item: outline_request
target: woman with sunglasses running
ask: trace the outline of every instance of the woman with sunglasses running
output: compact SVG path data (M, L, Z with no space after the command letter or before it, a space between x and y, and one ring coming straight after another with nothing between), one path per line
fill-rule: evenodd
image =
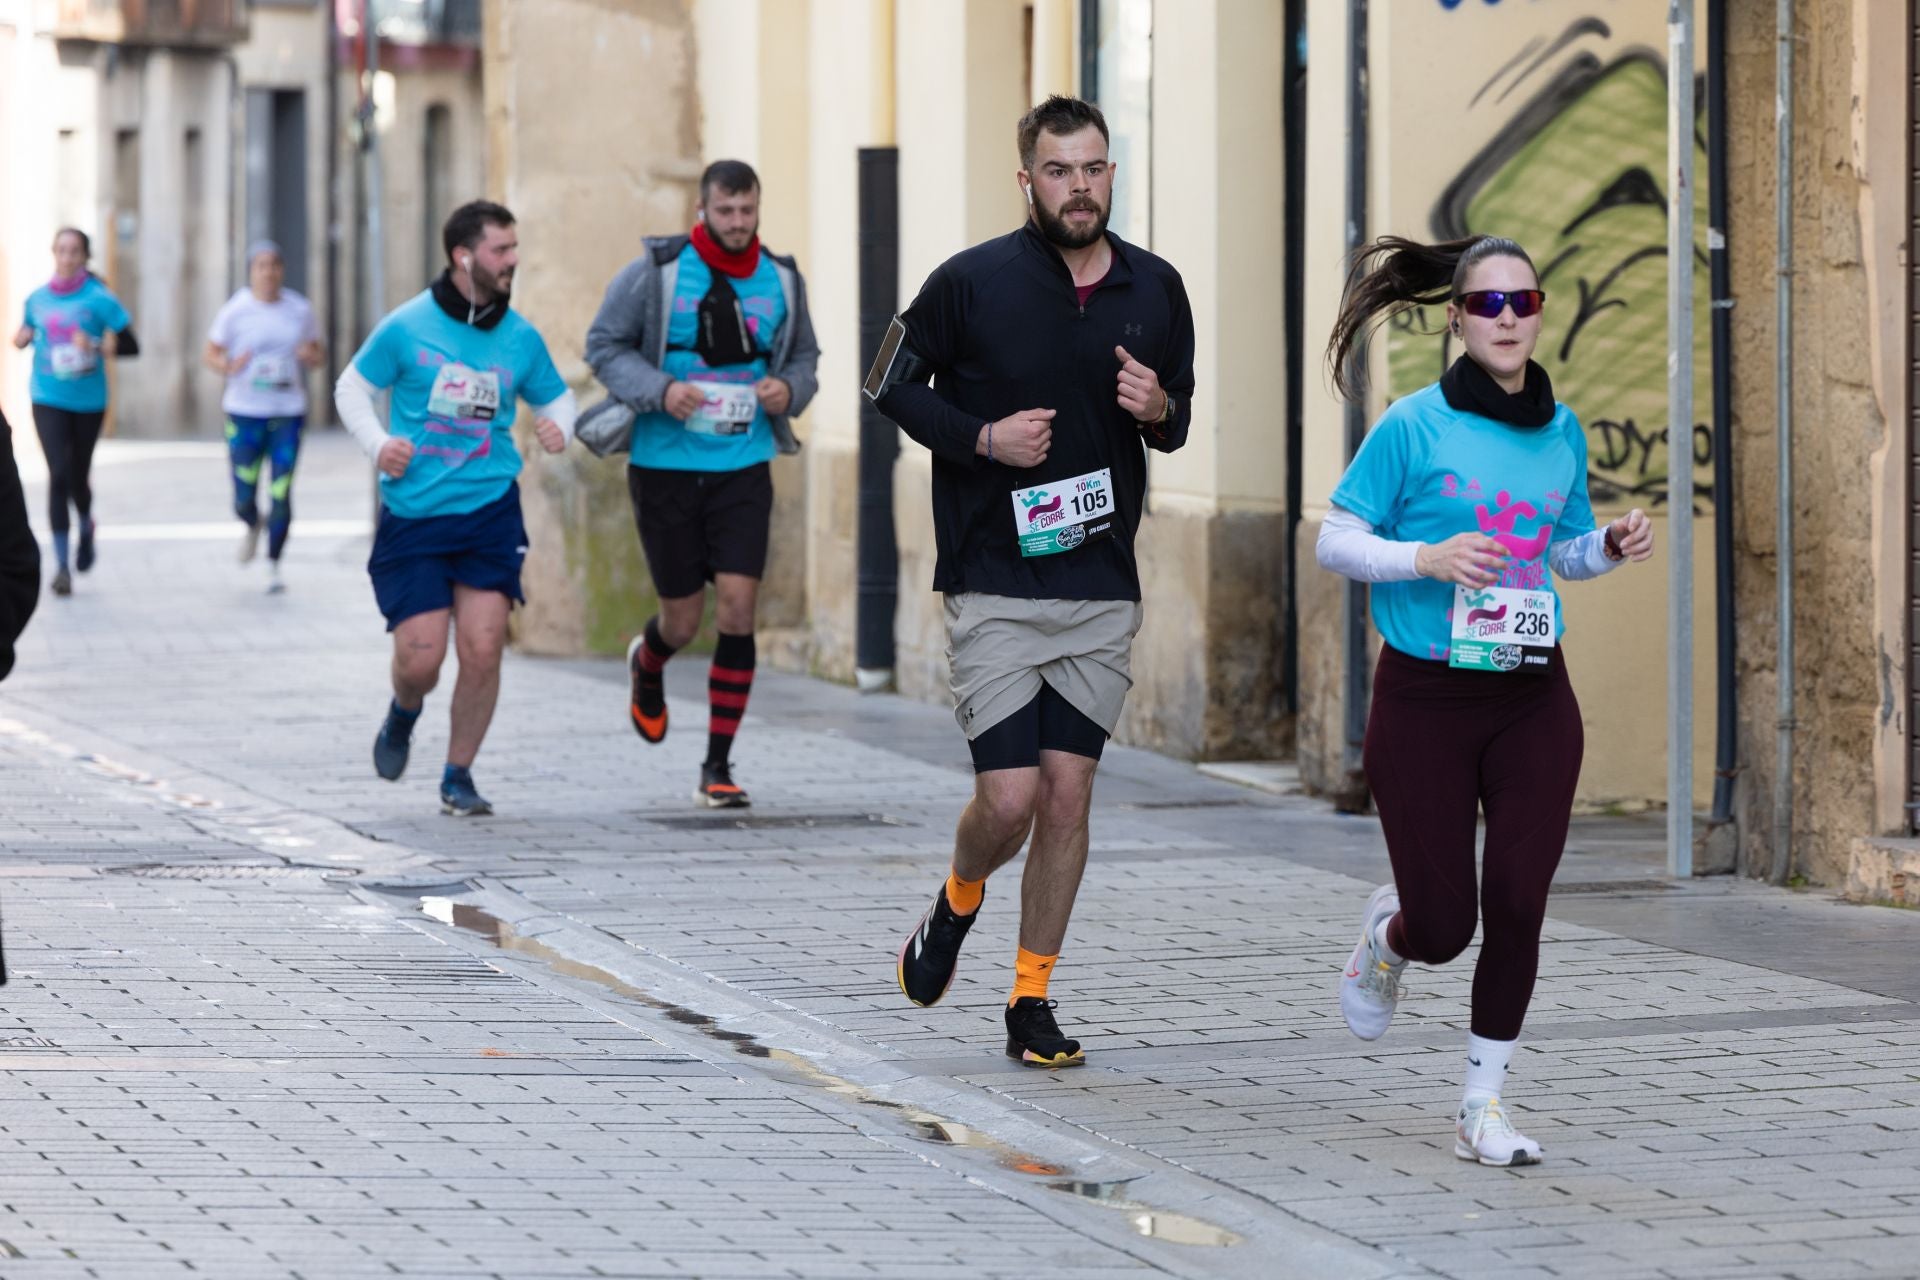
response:
M1431 246L1385 236L1360 253L1349 276L1328 352L1339 391L1350 395L1347 358L1377 323L1399 309L1445 301L1448 330L1466 349L1438 382L1394 402L1371 431L1336 489L1316 549L1322 567L1372 584L1372 617L1382 637L1363 759L1388 846L1395 882L1373 892L1339 990L1342 1013L1355 1036L1374 1041L1388 1028L1407 961L1439 966L1463 953L1481 922L1485 935L1474 974L1455 1155L1499 1167L1537 1163L1542 1147L1515 1130L1500 1101L1504 1079L1534 986L1548 889L1563 850L1583 752L1582 720L1557 641L1564 630L1555 580L1584 580L1652 554L1652 527L1639 509L1597 530L1588 495L1586 440L1574 413L1555 401L1547 371L1530 359L1540 334L1545 297L1529 255L1512 240L1481 236ZM1484 865L1476 893L1476 818L1486 818Z

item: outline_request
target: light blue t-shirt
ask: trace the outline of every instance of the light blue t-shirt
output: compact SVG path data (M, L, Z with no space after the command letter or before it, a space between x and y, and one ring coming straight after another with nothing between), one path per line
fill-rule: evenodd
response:
M483 330L449 317L426 290L383 318L354 359L354 368L375 387L392 389L388 431L413 443L414 453L406 473L397 480L381 473L378 484L386 507L407 519L472 512L504 495L521 469L521 458L511 435L518 397L536 406L553 402L567 391L542 339L530 323L511 310L493 330Z
M30 382L30 399L36 403L75 412L97 412L108 407L108 384L99 349L100 340L107 331L119 332L127 328L131 319L122 304L98 278L89 276L76 292L61 295L44 285L29 295L25 308L25 323L33 330L33 364ZM72 343L76 332L84 332L92 341L92 349L86 351Z
M772 258L763 250L752 276L729 279L760 357L748 364L710 368L695 351L699 304L712 285L712 271L691 244L681 252L663 369L677 381L716 384L716 393L729 386L746 403L741 387L749 388L769 373L769 355L788 313L785 298ZM749 428L743 432L724 420L726 415L704 412L683 423L664 411L641 415L635 421L629 459L634 465L651 468L716 472L737 470L772 459L777 451L769 416L755 403Z
M1552 420L1539 428L1517 427L1449 406L1437 382L1392 404L1372 429L1332 496L1332 502L1368 520L1383 539L1434 544L1464 532L1481 532L1505 545L1512 559L1499 587L1556 593L1547 562L1548 547L1592 531L1596 527L1589 496L1586 437L1571 409L1559 404ZM1371 614L1386 643L1405 655L1444 662L1450 649L1453 584L1423 578L1371 586ZM1564 612L1556 605L1556 641L1565 629Z

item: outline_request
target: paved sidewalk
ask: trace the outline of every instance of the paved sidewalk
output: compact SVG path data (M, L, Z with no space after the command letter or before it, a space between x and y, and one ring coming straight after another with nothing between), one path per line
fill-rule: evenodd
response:
M1509 1094L1550 1162L1522 1172L1481 1169L1450 1154L1471 965L1409 972L1410 995L1387 1038L1363 1047L1340 1024L1332 988L1368 888L1386 876L1376 825L1304 799L1247 792L1146 752L1111 750L1097 790L1092 864L1054 991L1091 1064L1058 1076L1026 1071L999 1055L1018 881L1002 873L945 1004L914 1010L893 986L893 952L940 880L967 782L965 749L944 710L763 674L735 755L757 807L744 823L687 804L704 740L699 661L669 667L676 733L649 749L625 725L619 663L509 659L498 718L475 774L500 816L464 824L440 817L433 797L450 677L421 722L414 771L397 786L375 780L366 756L384 701L385 642L364 576L367 474L343 441L321 436L304 458L284 596L232 563L219 464L191 450L105 448L99 478L102 561L69 601L46 600L0 698L0 889L8 907L14 1036L55 1042L8 1049L19 1145L46 1154L47 1176L13 1161L0 1237L47 1267L200 1266L238 1248L235 1274L348 1275L394 1259L407 1275L1065 1275L1133 1269L1188 1275L1909 1276L1920 1223L1920 980L1911 964L1920 918L1722 880L1670 887L1660 882L1655 823L1583 820L1553 898L1537 998ZM101 874L141 862L193 866L285 860L344 873L199 880ZM144 1194L133 1220L96 1233L121 1188ZM111 1240L125 1255L60 1260L77 1238Z

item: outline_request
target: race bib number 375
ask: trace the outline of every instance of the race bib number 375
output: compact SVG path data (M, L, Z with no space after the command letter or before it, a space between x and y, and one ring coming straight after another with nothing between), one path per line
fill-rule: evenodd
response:
M1072 478L1012 491L1016 537L1022 557L1053 555L1074 550L1086 543L1111 536L1117 513L1109 468Z
M1515 671L1542 672L1550 667L1552 649L1556 641L1557 598L1549 591L1494 588L1476 590L1455 586L1448 666L1502 673Z
M499 378L495 373L478 371L451 361L437 370L429 398L428 411L430 416L448 421L491 421L499 414L501 399Z

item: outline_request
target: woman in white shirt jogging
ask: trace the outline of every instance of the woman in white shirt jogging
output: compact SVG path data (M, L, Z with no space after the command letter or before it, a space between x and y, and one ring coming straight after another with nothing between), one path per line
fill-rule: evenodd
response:
M246 527L238 557L245 564L256 556L261 525L257 494L262 468L271 465L270 504L266 522L272 593L282 590L279 566L291 523L291 486L308 405L305 372L323 362L324 354L309 301L297 292L284 288L285 262L277 244L263 239L248 247L249 287L234 294L216 315L203 356L206 366L227 379L222 404L235 493L235 513Z

